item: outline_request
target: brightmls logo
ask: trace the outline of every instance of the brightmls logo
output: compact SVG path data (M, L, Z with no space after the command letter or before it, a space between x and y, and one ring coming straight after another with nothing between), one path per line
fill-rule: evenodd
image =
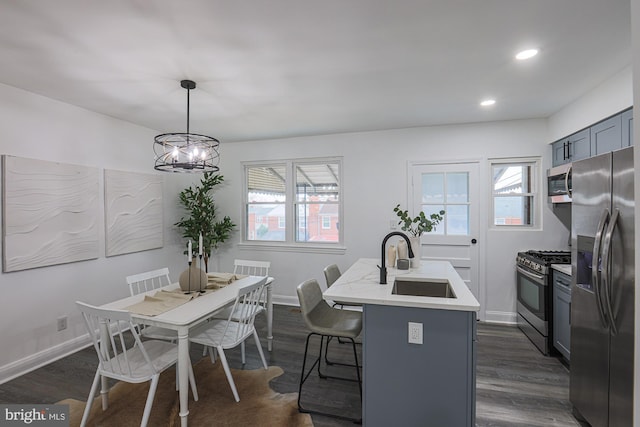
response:
M31 425L41 427L69 427L68 405L26 405L14 404L12 405L0 405L0 426L2 427Z

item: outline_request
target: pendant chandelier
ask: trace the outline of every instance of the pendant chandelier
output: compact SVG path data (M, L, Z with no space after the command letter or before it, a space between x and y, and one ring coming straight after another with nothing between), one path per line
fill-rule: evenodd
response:
M168 133L157 135L154 142L155 164L154 168L159 171L188 173L199 172L219 172L218 164L219 160L219 140L209 136L191 133L189 129L190 99L190 90L195 89L196 83L190 80L182 80L180 83L182 88L187 89L187 124L186 133Z

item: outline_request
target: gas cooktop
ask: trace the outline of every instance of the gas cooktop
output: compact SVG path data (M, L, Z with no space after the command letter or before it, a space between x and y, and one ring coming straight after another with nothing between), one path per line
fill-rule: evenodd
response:
M519 252L517 255L517 264L545 274L548 267L552 264L571 264L571 253L568 251L546 250L530 250L525 252Z
M523 253L540 262L548 264L571 264L571 253L568 251L554 251L530 250Z

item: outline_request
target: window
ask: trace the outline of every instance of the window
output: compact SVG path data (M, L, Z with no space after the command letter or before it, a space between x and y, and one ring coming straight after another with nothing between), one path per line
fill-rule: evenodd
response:
M325 159L307 159L254 163L245 163L245 214L243 224L243 234L245 242L261 241L276 244L309 244L313 243L321 245L338 244L342 242L342 232L340 228L342 211L341 206L341 158L327 158Z
M539 171L539 161L535 160L514 162L493 160L491 165L492 175L492 226L499 227L534 227L538 225L539 209L538 181Z
M324 214L321 218L322 222L322 229L325 230L329 230L331 227L331 216L325 215Z
M445 210L444 223L438 226L429 234L446 235L469 235L469 213L470 209L469 192L469 172L431 172L422 174L422 186L421 209L428 218L432 214Z

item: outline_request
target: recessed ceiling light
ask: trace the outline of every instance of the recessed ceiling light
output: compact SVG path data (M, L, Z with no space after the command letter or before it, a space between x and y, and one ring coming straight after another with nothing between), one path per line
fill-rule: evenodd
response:
M480 105L485 107L487 106L491 106L495 104L497 102L493 99L487 99L482 101L481 101Z
M516 54L516 59L520 60L524 60L529 59L537 55L539 50L535 49L527 49L529 50L524 50Z

